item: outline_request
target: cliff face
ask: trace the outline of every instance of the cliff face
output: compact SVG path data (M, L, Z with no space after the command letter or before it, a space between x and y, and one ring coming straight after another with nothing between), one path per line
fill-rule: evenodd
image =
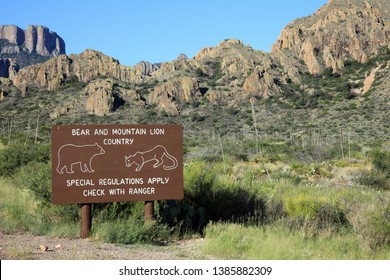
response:
M61 54L65 54L65 43L63 39L54 32L52 32L46 27L42 26L38 26L32 25L28 26L26 30L23 30L16 26L12 25L8 25L4 26L0 26L0 38L8 41L12 45L4 47L0 49L0 53L4 54L7 53L9 54L18 53L24 49L30 53L35 52L40 55L45 56L49 56L53 57L57 56Z
M15 77L19 69L18 65L16 64L14 60L10 59L0 59L0 77Z
M158 105L162 109L167 112L173 115L178 114L179 110L178 106L174 103L177 99L183 102L190 103L200 98L201 94L199 90L199 85L197 79L185 76L179 78L175 78L160 85L156 87L153 91L149 96L149 103Z
M387 48L390 48L390 1L384 0L331 0L311 16L295 20L286 26L281 33L277 41L272 48L272 54L281 51L288 51L305 62L311 74L320 74L327 68L332 68L334 72L338 72L344 68L344 62L347 60L354 60L364 63L371 57L379 54Z
M28 86L32 86L45 87L49 90L54 90L56 89L70 78L77 77L78 81L87 82L100 77L112 77L121 81L128 82L140 82L143 80L143 76L141 72L133 67L121 66L118 61L97 51L91 50L87 50L78 55L69 55L71 56L62 55L51 59L41 64L37 64L22 68L15 77L10 77L16 87L22 88Z

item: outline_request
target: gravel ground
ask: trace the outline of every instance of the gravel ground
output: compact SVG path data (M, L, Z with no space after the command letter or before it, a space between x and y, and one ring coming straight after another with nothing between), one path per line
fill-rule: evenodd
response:
M201 250L204 243L204 239L192 239L169 244L165 246L145 245L119 245L103 243L101 241L90 239L80 239L54 238L43 236L34 236L27 233L23 233L8 235L0 232L0 259L3 260L111 260L176 260L183 259L187 260L194 259L206 259L201 254Z

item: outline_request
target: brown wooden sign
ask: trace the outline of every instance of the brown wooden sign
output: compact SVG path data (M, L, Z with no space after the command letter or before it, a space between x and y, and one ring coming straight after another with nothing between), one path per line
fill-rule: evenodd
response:
M183 199L183 128L178 125L62 125L52 127L52 202L57 204L78 203L92 203L130 201L147 201L173 199Z

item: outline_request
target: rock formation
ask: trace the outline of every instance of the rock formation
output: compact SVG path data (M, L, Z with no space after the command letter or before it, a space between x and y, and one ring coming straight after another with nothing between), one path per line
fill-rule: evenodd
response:
M116 83L115 83L113 79L108 78L106 79L98 79L91 82L86 86L85 93L87 94L87 98L85 103L85 107L88 113L93 114L99 116L103 116L108 114L116 110L126 102L130 104L134 102L140 102L140 96L133 90L126 89ZM137 105L142 105L141 102Z
M4 100L8 94L8 93L11 89L12 85L12 83L9 79L0 77L0 102Z
M280 34L279 38L272 48L273 53L280 51L288 51L302 60L307 66L311 74L320 74L327 68L332 68L334 72L338 72L344 68L344 62L347 60L355 60L362 63L367 62L368 58L375 56L390 47L390 2L386 0L330 0L326 5L321 8L313 15L296 20L287 25Z
M200 97L199 86L196 78L193 78L184 76L164 83L156 87L152 93L150 93L148 101L152 104L156 104L160 108L175 116L179 112L179 108L176 106L175 101L179 100L183 102L190 103L199 98Z
M9 71L10 63L9 59L0 59L0 77L8 77L9 75Z
M98 116L102 116L106 115L112 111L114 103L113 88L113 81L109 79L104 80L97 80L90 83L89 84L86 89L88 96L86 103L86 109L88 113L93 114Z
M0 59L0 77L8 78L11 77L11 78L15 77L19 69L18 65L16 64L14 60L10 59Z
M18 53L22 50L26 50L31 53L31 52L35 52L40 55L45 56L50 56L54 57L61 54L65 54L65 44L63 39L54 32L52 32L46 27L42 26L38 26L32 25L28 26L26 30L23 30L16 26L12 25L7 25L5 26L0 26L0 39L8 40L8 42L13 45L4 47L0 51L2 54L7 53L11 54L14 53Z
M22 68L12 80L17 87L30 86L34 86L45 87L49 90L55 90L62 84L66 82L69 77L77 77L79 81L88 82L100 77L111 77L126 82L140 82L144 79L142 73L134 67L120 66L119 61L104 55L100 52L92 50L87 50L78 55L69 55L71 56L62 55L51 59L41 64L37 64Z
M0 102L4 100L5 96L5 93L3 89L0 89Z
M156 71L161 68L159 64L153 64L149 62L143 61L141 61L135 65L135 68L141 72L143 76L150 76Z
M4 39L9 41L9 43L19 46L20 46L24 43L25 39L25 34L23 30L18 27L14 25L8 25L4 26L0 26L0 39Z
M277 85L277 83L272 75L262 67L256 67L252 74L247 77L243 86L244 91L252 95L262 97L267 97L276 92L280 90Z

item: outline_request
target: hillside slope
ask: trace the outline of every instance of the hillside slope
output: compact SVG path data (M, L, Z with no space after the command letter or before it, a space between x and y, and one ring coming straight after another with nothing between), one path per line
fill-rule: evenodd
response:
M0 60L0 72L4 78L0 78L0 119L7 123L12 119L18 119L20 128L28 127L32 114L48 126L53 123L124 122L129 123L176 122L195 130L220 130L233 131L243 130L253 134L253 118L252 105L264 131L275 130L299 130L308 126L318 126L304 116L310 116L330 129L340 122L345 108L349 108L347 114L370 115L373 126L369 127L369 120L356 118L351 122L356 130L363 130L365 135L377 127L387 128L388 114L381 114L388 109L389 83L389 2L382 0L358 1L331 0L314 14L294 21L283 30L271 53L256 50L237 39L226 39L216 46L203 48L191 59L182 54L175 60L154 65L143 61L133 66L121 66L119 61L94 50L87 50L80 54L56 56L45 62L21 68L12 60ZM333 113L325 114L326 110Z

